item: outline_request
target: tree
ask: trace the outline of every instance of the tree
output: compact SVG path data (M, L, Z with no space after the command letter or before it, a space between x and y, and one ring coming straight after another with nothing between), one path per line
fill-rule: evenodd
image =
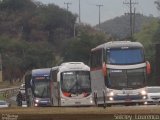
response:
M21 80L25 72L32 69L37 68L44 68L49 67L55 64L54 61L54 57L53 50L50 44L42 42L37 43L39 44L33 43L29 43L23 40L13 39L6 37L0 37L0 51L2 55L3 73L5 81L6 80L10 80L12 84L13 79L14 80L18 80L17 79Z
M160 10L160 0L156 0L155 3L157 5L157 9Z
M36 6L37 5L33 2L31 1L33 0L3 0L0 2L0 6L1 10L6 10L10 12L20 11L31 10L35 8Z
M155 85L157 81L156 82L155 73L155 44L157 41L157 39L155 39L155 34L156 36L157 32L159 29L160 28L158 20L153 20L151 24L144 25L143 29L138 33L134 35L136 36L134 36L136 40L137 41L141 42L144 46L145 52L146 57L149 62L150 62L152 69L152 75L150 81L148 81L148 84L151 85Z
M108 41L106 40L108 40L106 35L100 32L99 32L88 26L78 26L80 27L79 32L79 36L75 38L74 38L67 43L66 42L65 51L63 55L64 57L64 61L79 61L83 62L87 64L89 64L89 60L90 54L91 49L98 45Z

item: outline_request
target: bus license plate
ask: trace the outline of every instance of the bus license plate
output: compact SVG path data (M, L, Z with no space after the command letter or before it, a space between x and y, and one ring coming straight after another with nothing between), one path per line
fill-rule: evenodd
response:
M131 99L126 99L126 101L131 101Z
M75 102L76 105L80 105L82 103L80 102Z

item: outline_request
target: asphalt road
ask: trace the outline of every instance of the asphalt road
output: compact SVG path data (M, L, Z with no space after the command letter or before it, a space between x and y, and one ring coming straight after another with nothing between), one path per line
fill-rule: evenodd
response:
M15 102L16 98L15 96L14 96L9 99L9 103L10 101L12 105L10 108L0 108L0 120L46 120L160 120L160 105L151 105L133 106L116 106L108 107L105 109L102 107L33 107L27 108L17 107Z
M152 105L132 106L116 106L108 107L105 109L102 107L33 107L27 108L17 107L15 102L16 98L15 95L14 97L11 97L9 101L13 104L12 105L10 108L1 108L0 111L0 120L8 120L12 119L17 120L61 120L160 120L160 105Z

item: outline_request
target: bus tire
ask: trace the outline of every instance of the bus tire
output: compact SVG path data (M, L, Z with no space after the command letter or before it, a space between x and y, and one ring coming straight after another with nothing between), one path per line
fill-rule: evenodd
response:
M103 107L105 110L106 106L106 101L105 92L103 90L103 98L104 102Z
M55 106L53 105L54 101L53 103L53 98L51 98L51 106Z
M58 98L58 102L57 100L58 103L57 106L60 107L60 100Z
M58 97L58 102L57 100L58 104L58 107L62 106L61 105L60 101L60 97Z
M97 95L98 94L94 92L94 101L96 106L98 106Z

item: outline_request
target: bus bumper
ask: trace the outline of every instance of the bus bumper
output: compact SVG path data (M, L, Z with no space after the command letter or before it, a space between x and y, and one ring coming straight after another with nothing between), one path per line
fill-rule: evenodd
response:
M94 104L92 97L90 97L86 98L75 99L69 98L71 99L64 98L66 99L62 98L61 101L61 106L93 106Z
M132 95L128 96L107 96L106 100L107 98L107 103L110 104L120 104L133 103L133 104L136 103L145 103L147 100L147 96L145 95L143 96L139 95L135 96Z

